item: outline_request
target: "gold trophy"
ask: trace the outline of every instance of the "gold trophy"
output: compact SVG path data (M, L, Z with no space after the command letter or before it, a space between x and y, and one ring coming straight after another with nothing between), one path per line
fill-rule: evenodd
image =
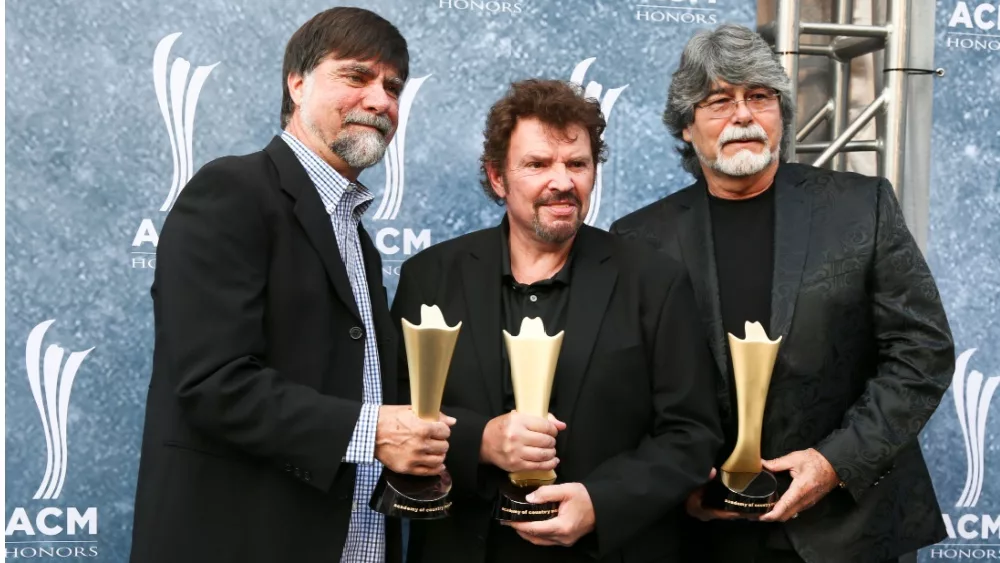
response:
M438 421L443 393L453 353L462 323L448 327L438 306L421 305L421 325L415 325L402 318L402 328L408 363L412 410L419 418L429 421ZM416 476L397 473L385 468L373 492L369 505L374 510L388 516L403 517L414 519L434 519L446 517L451 505L449 498L452 481L447 471L435 476Z
M503 334L508 353L516 411L544 418L548 417L551 392L564 332L549 337L546 333L541 318L526 318L522 320L519 336L512 336L505 330ZM503 521L534 521L550 519L558 514L559 502L535 504L529 503L525 497L540 486L552 484L557 478L554 470L543 471L527 471L508 473L509 481L501 485L494 513L495 519Z
M761 455L761 436L765 405L773 369L781 339L771 341L759 322L746 322L746 339L740 340L732 334L728 334L732 359L737 401L738 436L733 452L723 464L715 479L707 486L703 499L703 506L746 514L762 514L770 511L778 499L776 479L772 473L763 469Z

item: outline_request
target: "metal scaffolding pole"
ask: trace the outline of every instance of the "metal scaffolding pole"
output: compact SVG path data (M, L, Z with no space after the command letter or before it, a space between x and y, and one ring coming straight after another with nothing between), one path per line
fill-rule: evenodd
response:
M812 164L838 170L845 170L845 152L873 151L877 153L878 172L892 183L904 205L907 223L918 228L915 235L922 248L926 240L926 226L929 170L928 141L906 131L907 116L920 121L914 124L914 131L927 137L932 104L929 92L915 92L909 78L915 64L930 65L933 57L933 11L911 5L913 0L874 0L876 16L872 25L851 24L855 0L834 0L834 22L799 22L799 0L778 0L775 21L758 27L760 34L771 43L794 84L793 95L798 94L799 56L826 56L830 60L829 100L806 120L795 136L788 159L794 161L797 154L820 154ZM876 90L874 100L851 122L849 118L850 98L851 60L870 53L875 53ZM875 117L878 132L875 140L855 140L855 136ZM827 139L817 142L805 141L824 121L827 125ZM801 41L804 36L830 36L829 44L813 44ZM911 41L911 33L918 33L925 40ZM910 159L905 158L908 150L913 153ZM887 5L883 12L880 1Z

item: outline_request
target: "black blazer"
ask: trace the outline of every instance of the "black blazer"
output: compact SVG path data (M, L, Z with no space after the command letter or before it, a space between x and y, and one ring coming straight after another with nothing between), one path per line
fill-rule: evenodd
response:
M159 241L154 285L155 347L137 487L131 561L137 563L212 562L339 561L348 528L354 487L355 465L342 462L362 405L364 342L363 327L328 215L310 178L286 143L276 137L265 150L246 156L221 158L206 165L189 181L166 220ZM382 285L380 257L364 230L360 230L378 344L384 403L396 400L397 341ZM389 561L401 557L397 523L389 521L387 535Z
M815 506L783 526L796 550L808 563L881 562L945 538L944 524L917 438L949 384L954 364L954 349L947 320L933 278L906 225L891 186L885 180L795 164L781 164L775 182L775 252L772 290L771 337L783 336L767 400L762 439L762 456L772 459L796 450L815 448L829 460L847 489L836 489ZM720 371L727 374L730 361L723 331L706 185L701 181L617 221L611 229L627 238L646 241L671 258L682 261L692 279L704 327ZM718 402L724 422L731 420L728 377L720 380ZM728 436L724 459L736 437Z
M722 441L714 400L714 363L698 324L690 283L679 266L641 246L584 225L575 240L566 328L554 385L560 399L553 413L569 426L557 437L558 482L581 482L587 487L596 511L596 532L582 538L573 548L548 547L546 561L569 561L589 552L604 561L625 562L671 561L671 546L677 542L676 513L686 494L704 482ZM446 462L454 481L452 517L443 520L412 523L409 561L470 563L483 562L496 488L508 475L497 467L479 464L479 452L484 428L489 419L502 415L501 229L493 228L475 232L427 249L404 263L393 307L393 318L419 322L419 305L439 305L448 323L463 322L445 389L442 411L456 418ZM407 388L405 354L401 352L400 386ZM508 541L528 543L510 533Z

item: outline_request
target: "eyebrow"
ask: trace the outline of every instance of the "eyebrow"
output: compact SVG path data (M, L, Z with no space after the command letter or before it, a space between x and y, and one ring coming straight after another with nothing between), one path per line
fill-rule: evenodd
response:
M339 69L339 73L354 72L361 74L370 79L374 79L377 75L371 66L361 63L353 63L342 67ZM385 83L392 85L401 89L405 83L398 77L392 76L385 79Z

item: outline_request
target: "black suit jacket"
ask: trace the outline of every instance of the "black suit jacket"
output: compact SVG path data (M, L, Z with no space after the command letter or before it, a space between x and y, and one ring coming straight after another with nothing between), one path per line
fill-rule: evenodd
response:
M558 482L581 482L587 487L596 512L596 532L583 537L573 548L548 547L546 561L566 561L590 554L602 561L631 562L672 561L671 546L677 541L676 513L686 495L705 480L722 441L714 400L714 364L698 322L689 280L677 264L661 259L653 251L584 225L575 240L566 328L554 385L560 398L553 414L568 424L557 438ZM506 472L478 461L485 423L502 413L501 229L491 228L438 244L405 262L393 307L393 318L419 322L420 305L439 305L448 323L463 322L445 387L442 411L456 418L446 462L454 481L452 517L437 521L412 523L411 561L471 563L483 561L497 485L507 478ZM401 354L400 386L407 386L405 354ZM510 534L508 541L528 543Z
M941 540L946 531L917 438L949 384L955 360L952 339L934 280L906 225L891 186L886 180L795 164L781 164L775 182L775 252L772 290L771 337L783 336L768 395L762 437L762 456L767 459L814 447L828 459L847 488L834 490L815 506L784 526L798 554L809 563L880 562ZM704 327L719 368L726 374L730 363L722 322L706 185L701 181L617 221L611 229L627 238L646 241L670 257L683 262L692 279ZM728 377L720 381L718 402L724 421L731 420ZM727 454L736 436L727 436Z
M356 465L341 462L361 411L365 338L363 327L327 212L310 178L286 143L276 137L262 153L218 159L204 166L187 185L166 220L159 241L153 292L155 321L154 365L148 396L136 500L131 561L138 563L212 562L339 561L350 517ZM382 285L380 257L364 230L360 231L378 344L384 403L395 402L398 343ZM389 521L387 533L389 560L399 559L400 540L396 523Z

